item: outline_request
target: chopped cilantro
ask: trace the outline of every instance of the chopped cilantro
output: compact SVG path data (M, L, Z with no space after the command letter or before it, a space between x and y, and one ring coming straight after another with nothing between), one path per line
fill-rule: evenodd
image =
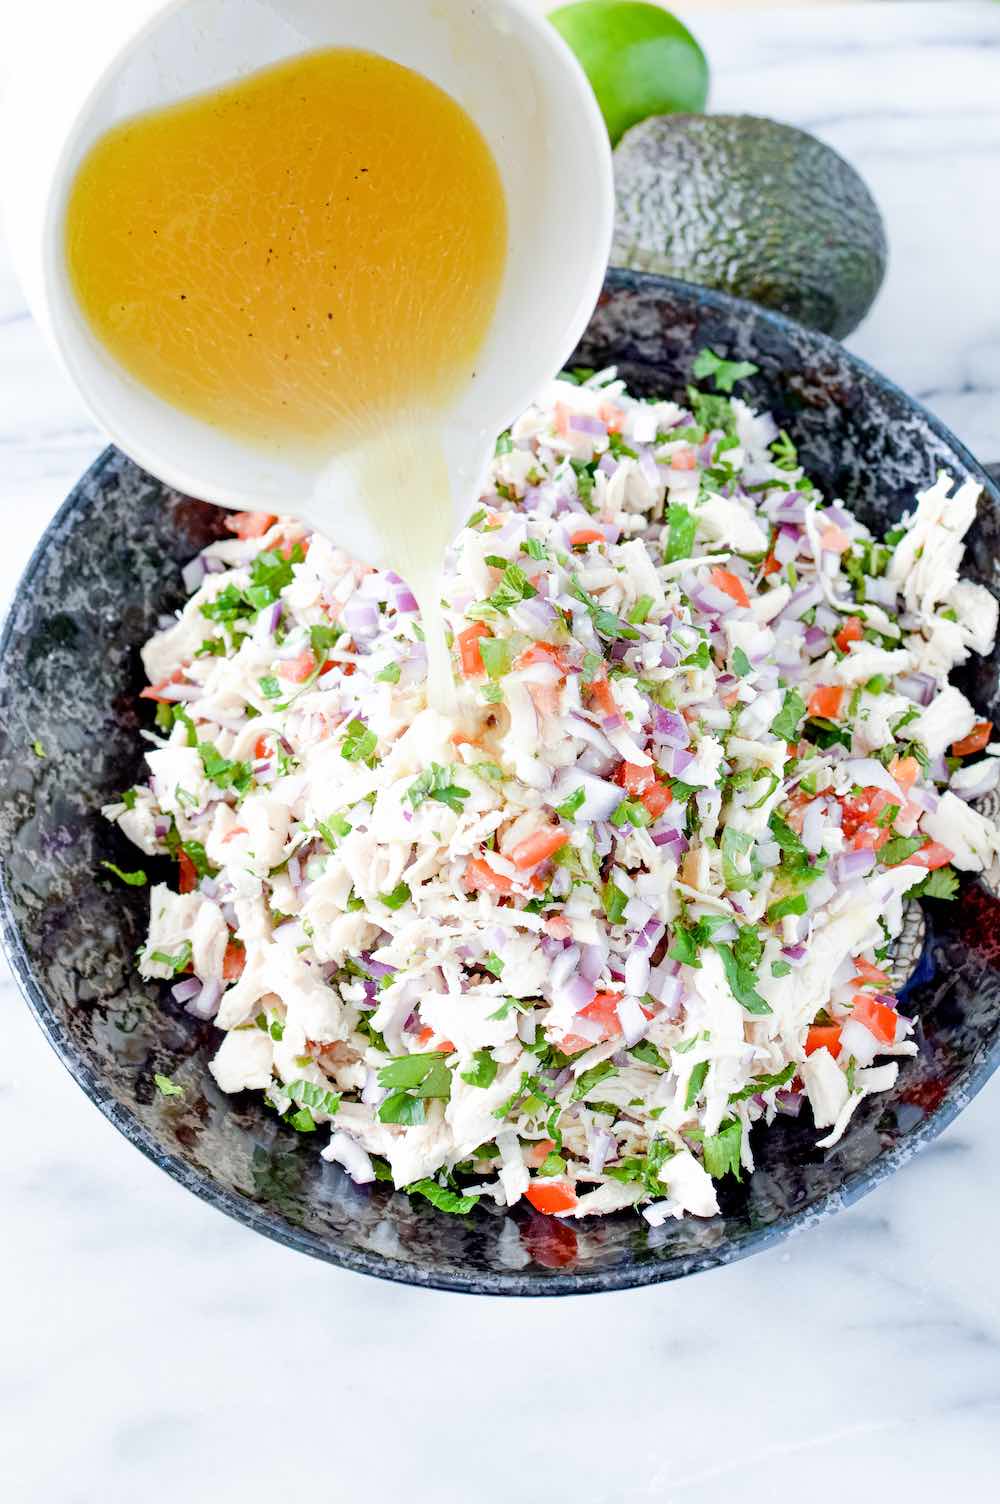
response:
M697 1063L692 1069L687 1086L684 1103L685 1109L693 1108L704 1086L708 1073L710 1062L706 1060Z
M760 368L750 361L730 361L722 358L707 346L699 351L692 366L692 375L699 380L711 377L717 392L731 393L736 382L756 374Z
M799 725L806 713L807 705L796 689L789 689L785 692L781 709L771 725L771 731L777 737L787 742L793 741L796 737Z
M610 924L615 925L621 923L628 901L628 896L610 879L601 887L601 899L605 914Z
M916 835L911 837L894 837L878 850L877 858L884 866L891 867L898 865L905 861L926 844L927 837L923 835Z
M794 1061L790 1063L780 1072L756 1078L738 1091L730 1095L729 1100L732 1103L748 1099L762 1092L787 1085L795 1075L796 1067Z
M159 1073L155 1073L153 1078L158 1091L165 1097L182 1097L184 1094L184 1089L176 1084L167 1076Z
M919 884L909 890L908 897L924 897L942 900L952 900L956 897L959 887L959 880L957 874L951 866L947 865L929 872Z
M391 684L396 684L400 681L401 670L398 662L392 662L387 665L375 675L375 682L383 682Z
M320 1111L333 1117L339 1109L342 1094L324 1088L317 1084L306 1080L297 1080L285 1085L283 1089L292 1100L308 1108Z
M720 1179L731 1172L738 1180L742 1179L741 1168L742 1125L738 1119L734 1118L726 1121L715 1136L705 1136L702 1140L703 1157L705 1168L714 1179Z
M470 1085L485 1089L489 1087L496 1078L498 1067L496 1062L488 1049L481 1049L474 1052L468 1070L460 1072L461 1079Z
M372 767L377 743L376 733L368 728L362 720L355 718L348 723L346 736L341 748L341 756L348 761L363 761Z
M767 913L768 922L773 923L788 915L801 915L805 913L807 908L807 900L803 894L795 894L783 898L777 901L768 908Z
M176 974L183 972L190 965L192 958L192 946L190 940L184 940L180 949L175 955L170 955L160 951L150 952L149 959L158 964L168 967Z
M463 800L469 796L469 790L451 781L455 770L453 766L445 767L434 762L410 785L405 795L414 809L418 808L429 798L446 805L455 812L461 814L463 810Z
M443 1187L431 1178L424 1178L405 1187L406 1192L411 1195L419 1195L425 1197L439 1210L452 1215L467 1216L477 1204L480 1198L479 1194L461 1194L447 1187Z
M392 911L396 911L412 898L412 894L408 885L402 881L390 892L378 894L379 901Z
M610 1060L605 1060L587 1070L583 1071L577 1079L572 1089L571 1100L575 1102L583 1100L592 1088L609 1076L617 1073L616 1068Z
M555 807L555 813L561 817L571 822L584 803L586 798L585 789L579 788L564 801Z
M740 677L747 677L753 672L751 663L745 652L741 647L738 646L733 649L732 659L733 673Z
M127 885L138 887L145 886L148 881L147 873L141 869L131 872L125 872L115 864L102 859L100 865L110 871Z
M668 536L664 552L664 563L670 563L690 558L692 554L697 527L696 518L687 507L679 503L671 503L667 509Z
M755 972L737 958L731 945L719 942L713 942L713 947L722 962L728 984L735 998L746 1011L755 1015L771 1014L772 1010L767 1002L756 990L754 984L756 980Z
M267 675L262 677L258 681L258 685L262 696L268 699L279 699L284 691L275 675Z
M495 952L491 951L487 956L483 958L482 967L496 978L499 979L502 975L504 967L504 962Z
M483 663L489 678L495 680L501 678L511 670L511 653L509 640L493 637L481 637L478 644Z

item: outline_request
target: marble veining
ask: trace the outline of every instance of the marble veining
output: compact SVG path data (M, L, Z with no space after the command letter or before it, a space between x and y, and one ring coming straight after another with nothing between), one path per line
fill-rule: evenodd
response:
M588 1504L730 1499L735 1488L760 1501L803 1487L816 1504L904 1489L909 1500L935 1501L945 1488L975 1501L992 1495L1000 1429L1000 1303L992 1270L1000 1229L993 1152L1000 1124L1000 1084L995 1079L941 1138L866 1200L755 1259L675 1285L585 1301L502 1303L377 1284L301 1258L214 1214L131 1150L59 1067L4 972L0 978L0 1269L6 1305L0 1349L0 1478L28 1504L118 1504L155 1483L177 1497L258 1502L306 1485L322 1499L351 1501L401 1487L418 1502L582 1499ZM711 54L714 110L768 113L819 133L864 172L886 216L892 258L886 288L849 345L928 404L984 461L1000 460L1000 300L995 289L1000 208L1000 4L947 2L721 14L678 6ZM45 522L102 442L39 340L0 249L0 599L9 592Z

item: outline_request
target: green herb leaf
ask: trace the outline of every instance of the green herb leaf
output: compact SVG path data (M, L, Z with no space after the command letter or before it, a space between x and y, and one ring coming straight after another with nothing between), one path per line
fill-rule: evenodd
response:
M579 810L585 802L586 796L584 789L580 787L564 801L555 807L555 813L565 820L572 821Z
M735 1103L743 1100L747 1100L756 1095L768 1090L785 1086L793 1079L796 1071L796 1066L794 1062L790 1062L782 1071L777 1073L755 1078L744 1087L729 1097L730 1103Z
M697 519L687 507L679 503L671 503L667 509L668 536L664 552L664 562L669 563L691 558L697 529Z
M111 872L127 885L138 887L147 885L148 879L147 874L141 869L131 872L125 872L115 864L102 859L100 865Z
M685 1097L685 1109L693 1108L704 1086L710 1065L710 1061L701 1061L694 1066L688 1081Z
M727 361L706 346L697 355L692 367L692 373L696 379L701 380L709 377L713 378L716 392L731 393L736 382L756 374L759 370L758 366L748 361Z
M578 1077L571 1091L571 1100L575 1102L582 1101L593 1088L601 1081L612 1075L617 1074L617 1070L610 1060L605 1060L585 1071Z
M292 1100L304 1106L321 1112L333 1117L338 1112L341 1101L341 1094L324 1088L317 1084L306 1080L297 1080L285 1085L283 1089Z
M714 1179L720 1179L731 1172L738 1181L742 1179L741 1168L742 1125L739 1120L734 1118L725 1122L716 1135L704 1137L702 1141L703 1157L706 1171Z
M628 901L628 896L610 879L601 887L601 900L607 918L610 924L615 925L621 923Z
M787 915L803 915L807 909L807 901L804 894L796 894L782 898L771 905L767 911L768 922L775 923Z
M158 964L168 967L176 974L183 972L190 965L192 958L192 946L190 941L184 940L180 949L175 955L170 955L160 951L150 952L149 959Z
M736 1000L750 1013L756 1015L770 1014L772 1010L769 1004L755 989L756 974L737 959L732 947L727 943L716 942L713 947L722 962L728 984Z
M957 895L959 888L958 875L952 867L947 865L929 872L924 880L909 890L908 897L918 896L943 900L953 900Z
M771 731L777 737L787 742L795 741L799 725L806 714L807 705L796 689L788 689L785 693L781 709L771 725Z
M184 1089L176 1084L167 1076L155 1072L153 1079L158 1091L165 1097L183 1097L184 1093Z
M384 682L392 684L396 684L400 681L401 670L398 662L393 662L386 665L380 672L375 675L375 682Z
M460 815L464 807L463 802L469 795L469 790L452 782L454 766L445 767L434 762L411 784L406 793L406 797L414 809L419 808L428 798L444 804Z
M733 673L740 677L748 677L753 671L751 663L744 650L738 646L733 649L732 659Z
M497 1064L489 1050L484 1048L476 1051L473 1055L468 1069L460 1073L460 1078L469 1085L485 1089L489 1087L496 1078L498 1068Z
M927 837L923 835L917 835L910 837L896 837L890 840L877 851L877 860L887 867L893 867L902 863L922 848L927 843Z
M391 892L379 894L379 901L392 911L396 911L412 898L411 890L405 882L401 881Z
M466 1216L477 1204L480 1198L479 1194L461 1194L449 1188L440 1186L434 1179L424 1178L405 1187L407 1194L424 1196L439 1210L454 1215Z
M348 761L363 761L371 765L377 744L377 734L368 728L362 720L355 718L349 722L346 736L341 748L341 756Z

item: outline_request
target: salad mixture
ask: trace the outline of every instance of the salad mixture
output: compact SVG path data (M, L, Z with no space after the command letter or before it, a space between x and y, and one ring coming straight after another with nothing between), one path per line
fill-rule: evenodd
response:
M172 982L175 1000L223 1032L211 1069L223 1092L255 1091L360 1183L383 1177L459 1214L484 1197L569 1218L639 1206L648 1222L716 1212L719 1180L753 1171L751 1125L808 1107L823 1147L835 1145L862 1100L893 1085L901 1057L915 1052L912 1021L897 1011L891 957L907 897L953 897L958 873L988 870L1000 854L1000 830L970 802L999 785L1000 748L948 672L995 641L997 602L958 573L979 487L942 475L883 541L809 483L787 433L731 393L751 368L703 351L694 366L716 391L690 390L687 404L632 398L613 370L565 374L499 439L486 492L448 555L444 592L462 706L457 725L424 706L425 651L415 599L397 574L370 570L292 519L244 513L184 571L190 602L144 649L157 730L147 733L149 778L106 812L145 854L175 858L177 883L154 885L141 973Z

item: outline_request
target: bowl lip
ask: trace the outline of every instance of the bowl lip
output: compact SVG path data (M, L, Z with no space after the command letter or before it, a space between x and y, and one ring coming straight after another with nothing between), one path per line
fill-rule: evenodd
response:
M322 1242L279 1214L216 1182L206 1170L198 1169L163 1148L140 1118L113 1098L71 1042L35 976L14 915L4 853L0 852L0 940L20 991L55 1054L92 1103L146 1157L201 1200L275 1242L344 1269L400 1284L457 1293L535 1298L620 1291L664 1283L749 1257L857 1202L933 1141L978 1093L1000 1065L1000 1031L962 1083L900 1141L867 1166L846 1176L840 1186L806 1206L790 1211L769 1224L753 1229L740 1244L726 1243L676 1258L579 1272L553 1272L540 1277L509 1270L470 1274L452 1266L430 1271L410 1261ZM611 267L605 281L605 290L638 289L669 292L674 300L701 303L723 313L748 315L789 336L804 337L817 349L847 363L920 417L1000 508L1000 488L951 430L904 390L830 336L811 330L786 316L725 293L656 274ZM0 628L0 667L9 654L14 636L15 619L50 551L81 504L84 483L98 479L106 468L119 462L122 452L108 444L82 474L45 529L9 599Z

